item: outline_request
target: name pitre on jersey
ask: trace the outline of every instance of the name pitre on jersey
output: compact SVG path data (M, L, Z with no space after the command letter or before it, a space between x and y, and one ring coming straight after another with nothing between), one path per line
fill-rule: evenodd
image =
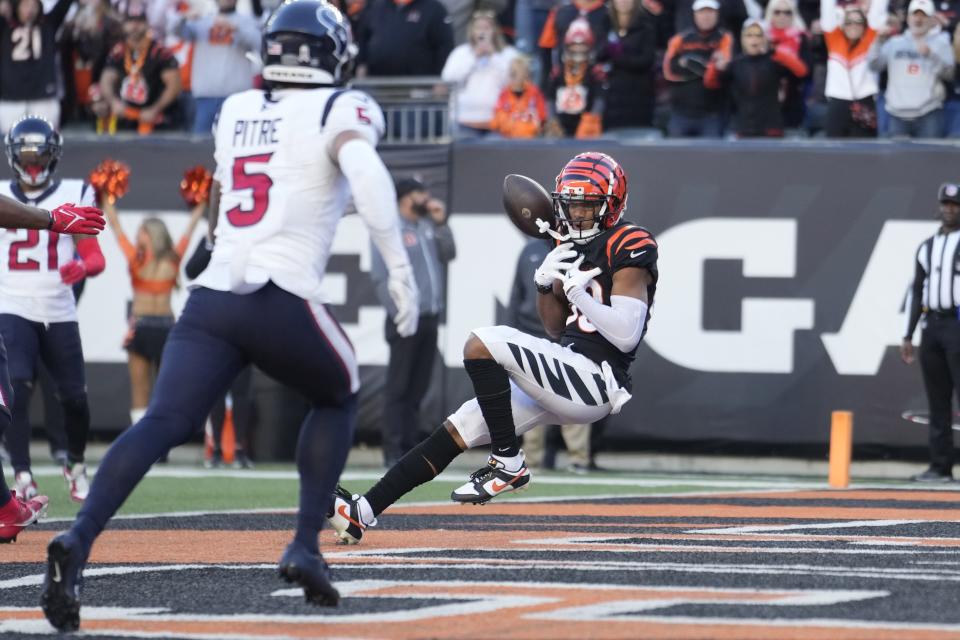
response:
M75 244L72 237L45 230L29 229L0 230L0 312L16 315L31 321L47 323L77 321L76 305L72 287L62 282L59 268L75 258ZM30 205L50 209L67 202L88 206L94 206L94 193L87 183L78 179L53 180L44 190L24 192L16 181L0 184L0 194Z
M648 309L652 307L658 279L657 261L658 255L658 246L654 237L647 229L622 221L584 245L574 244L572 248L585 258L579 269L586 271L599 267L603 271L583 288L596 300L609 307L614 274L621 269L629 267L645 268L652 275L652 281L647 290ZM571 314L567 319L561 343L597 362L608 361L618 381L626 390L631 388L629 369L635 357L637 347L626 353L621 351L604 338L583 314L571 303ZM645 335L650 315L648 311L641 336Z
M322 302L321 285L335 231L350 196L349 184L332 159L334 140L345 131L358 132L375 147L384 131L384 118L378 104L361 91L322 88L307 90L250 90L233 95L224 102L215 130L216 178L222 187L214 250L208 267L195 282L195 286L244 293L258 289L268 281L304 299Z

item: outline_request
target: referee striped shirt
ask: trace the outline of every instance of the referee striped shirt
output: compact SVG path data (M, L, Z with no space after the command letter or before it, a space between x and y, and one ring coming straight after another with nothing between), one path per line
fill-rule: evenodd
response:
M908 311L905 338L910 339L922 314L928 313L951 314L957 317L960 304L960 229L949 233L939 231L920 245L916 255L914 280L908 294L906 307Z

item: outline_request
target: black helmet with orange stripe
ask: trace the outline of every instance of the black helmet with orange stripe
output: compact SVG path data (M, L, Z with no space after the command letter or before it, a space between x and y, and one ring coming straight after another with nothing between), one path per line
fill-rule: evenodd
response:
M597 152L587 152L576 155L565 165L556 179L556 190L551 194L560 226L567 229L571 240L580 243L584 243L606 230L611 228L619 222L626 208L627 198L627 177L620 164L609 155ZM573 221L570 214L570 206L579 205L595 206L592 225L585 225L586 220Z

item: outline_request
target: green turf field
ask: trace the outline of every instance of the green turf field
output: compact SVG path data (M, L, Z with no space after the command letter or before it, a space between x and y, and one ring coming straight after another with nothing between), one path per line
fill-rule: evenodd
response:
M255 471L208 471L195 467L165 466L144 480L120 511L126 514L296 508L297 482L293 465L259 466ZM537 472L530 490L516 494L508 494L497 500L603 496L637 496L667 493L677 493L809 488L820 488L826 484L814 478L763 478L740 476L669 474L593 473L586 476L559 472ZM38 486L50 497L49 517L59 518L74 516L79 506L71 502L56 469L37 473ZM418 488L404 498L405 502L440 502L448 500L451 491L466 479L466 472L449 470L439 478ZM348 470L342 483L352 492L361 493L371 486L383 471L377 470Z

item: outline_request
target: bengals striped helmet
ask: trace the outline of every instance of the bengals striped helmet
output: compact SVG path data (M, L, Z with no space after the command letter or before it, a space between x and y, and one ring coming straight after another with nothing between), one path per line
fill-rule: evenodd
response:
M626 208L627 196L627 177L619 163L610 156L599 152L585 152L577 155L566 164L556 178L556 191L552 192L557 217L561 226L566 226L571 240L582 243L612 227L619 222ZM572 224L569 208L571 204L592 204L596 207L593 219L594 224L588 228L581 228L581 224Z

